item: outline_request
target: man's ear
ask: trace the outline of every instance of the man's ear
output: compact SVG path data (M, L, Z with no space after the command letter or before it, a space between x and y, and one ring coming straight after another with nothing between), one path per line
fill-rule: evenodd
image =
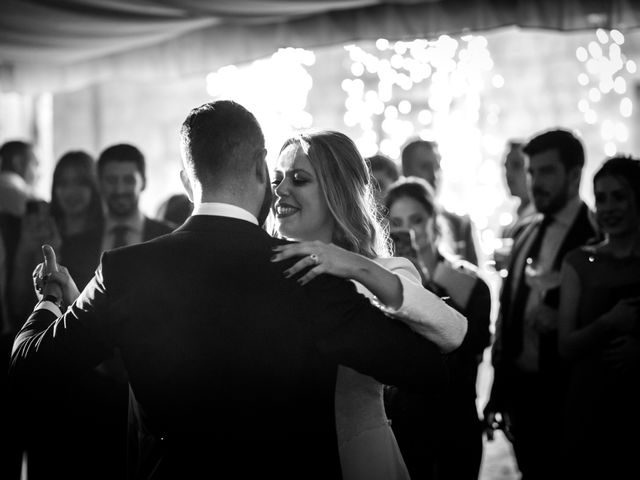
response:
M265 157L266 159L267 150L263 148L254 154L254 164L255 172L256 176L261 184L269 180L268 175L268 169L266 166Z
M194 202L194 198L192 185L186 172L183 168L180 171L180 177L182 184L189 199L192 203Z

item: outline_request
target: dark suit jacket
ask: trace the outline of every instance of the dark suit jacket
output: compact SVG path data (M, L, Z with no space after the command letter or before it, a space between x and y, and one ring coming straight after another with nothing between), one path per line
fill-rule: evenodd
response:
M495 345L493 358L496 371L496 376L500 376L501 372L512 369L515 361L522 351L522 339L513 332L521 333L522 329L513 327L518 323L522 324L523 318L516 318L513 314L513 307L511 300L513 289L517 288L507 277L504 281L500 299L500 311L501 321L498 325L501 330L497 335L499 342ZM562 260L569 251L588 242L588 240L595 236L595 231L589 217L588 207L583 203L575 220L567 233L553 263L555 271L560 269ZM540 348L539 352L540 372L552 374L558 371L557 332L540 336ZM515 261L531 236L536 234L541 218L537 217L525 226L518 237L516 237L510 260L509 272L513 271ZM559 301L559 288L547 291L544 302L557 310Z
M204 471L225 478L248 478L254 472L265 478L341 478L335 430L334 399L337 364L347 365L384 383L422 391L438 392L445 386L447 375L442 356L436 347L399 322L386 317L355 291L351 282L324 275L304 287L283 276L284 265L271 262L272 248L280 242L250 223L225 217L194 216L172 234L141 244L104 253L98 272L73 306L59 320L46 310L36 310L16 338L11 370L17 389L53 378L55 370L86 370L103 361L116 346L120 349L129 375L132 409L137 425L136 478L192 478Z

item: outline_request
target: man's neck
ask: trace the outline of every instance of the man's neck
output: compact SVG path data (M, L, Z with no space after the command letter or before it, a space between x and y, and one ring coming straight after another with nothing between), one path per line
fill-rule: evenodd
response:
M237 196L231 195L217 194L219 195L203 195L201 199L194 199L194 211L200 205L204 203L219 203L231 205L244 209L254 216L257 216L257 210L254 202L248 200Z

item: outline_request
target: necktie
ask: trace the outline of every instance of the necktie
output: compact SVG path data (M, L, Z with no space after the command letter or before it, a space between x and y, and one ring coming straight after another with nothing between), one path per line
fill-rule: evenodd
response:
M113 249L117 248L122 247L127 245L127 234L129 230L129 227L125 225L115 225L111 230L113 237Z
M522 266L523 270L520 275L516 293L511 304L509 316L509 323L512 329L512 334L510 338L511 345L505 345L505 348L509 350L515 355L520 353L522 346L522 337L524 316L524 312L531 288L526 284L524 269L529 264L536 261L548 226L553 222L553 216L549 215L545 215L539 225L535 233L535 237L528 250L525 263Z

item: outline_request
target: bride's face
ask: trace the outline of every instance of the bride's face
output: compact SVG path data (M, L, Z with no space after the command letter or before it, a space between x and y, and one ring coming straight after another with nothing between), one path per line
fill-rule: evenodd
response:
M331 242L334 226L333 218L326 202L314 169L308 157L300 147L294 144L287 147L278 158L273 182L275 195L274 214L277 228L281 235L287 238L304 241L315 240L320 240L327 243Z

